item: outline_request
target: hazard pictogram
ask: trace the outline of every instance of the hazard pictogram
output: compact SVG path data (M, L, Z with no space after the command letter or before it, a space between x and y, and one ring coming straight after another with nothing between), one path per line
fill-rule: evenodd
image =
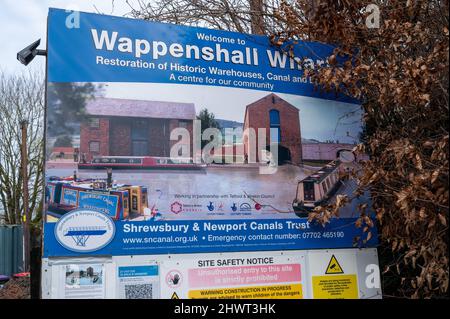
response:
M180 299L176 292L175 291L172 295L171 299Z
M343 274L344 272L338 261L334 255L333 254L328 264L325 274Z

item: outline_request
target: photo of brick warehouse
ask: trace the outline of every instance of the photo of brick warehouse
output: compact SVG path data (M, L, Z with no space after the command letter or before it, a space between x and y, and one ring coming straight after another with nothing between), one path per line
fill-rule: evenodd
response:
M107 98L97 98L87 102L85 109L88 120L80 124L80 152L83 160L90 161L97 156L139 156L170 157L170 147L177 141L170 141L170 132L174 129L179 127L186 128L192 136L193 122L196 116L194 103L183 103Z
M85 107L86 119L80 125L80 161L91 162L95 157L110 156L128 156L169 157L171 148L177 141L170 141L170 132L178 127L187 129L191 137L193 133L193 122L196 118L197 111L194 103L187 103L160 101L152 101L98 97L87 102ZM279 144L278 149L279 164L286 164L301 165L304 160L333 160L341 149L346 149L354 147L349 143L325 142L302 140L300 109L275 94L271 93L245 106L241 135L233 145L224 145L223 154L226 148L231 148L235 159L245 158L247 163L260 163L260 152L254 149L255 144L250 146L248 130L252 128L255 132L254 140L258 142L258 129L265 129L267 151L272 140ZM191 159L193 155L193 144L192 137L188 146ZM278 134L272 136L269 129L275 129Z
M80 125L80 146L81 160L91 162L95 157L110 156L136 156L169 157L171 148L177 141L170 141L170 132L174 129L179 127L188 129L191 137L193 132L193 120L197 117L194 103L182 103L110 98L100 97L87 102L85 109L86 119ZM245 130L254 129L256 133L254 137L258 142L258 129L266 129L266 145L270 145L271 141L279 144L279 150L280 164L287 162L296 165L302 164L302 152L299 110L294 106L274 94L270 94L246 106L244 116L243 133L244 153L245 158L252 158L252 162L260 162L259 153L251 149L248 135ZM279 136L271 136L270 128L277 130ZM192 138L189 147L192 156ZM236 152L240 149L234 148ZM243 154L233 154L238 156Z
M266 146L274 142L279 144L278 151L279 163L288 162L297 165L301 164L302 160L302 149L300 125L299 109L292 105L275 94L270 94L246 106L244 121L244 147L245 157L248 158L252 151L249 145L249 138L248 129L254 129L256 134L256 140L258 140L258 128L266 129ZM260 161L258 152L256 152L256 162ZM271 131L278 132L274 135L271 135Z
M96 84L93 92L80 99L73 99L73 93L92 84L74 83L50 87L57 93L48 100L53 116L49 120L47 151L48 156L46 175L50 186L57 183L80 188L84 191L99 193L99 199L133 188L141 190L137 201L123 199L132 210L121 212L121 205L109 215L118 220L144 221L149 219L176 220L227 218L289 218L297 215L293 203L297 197L300 182L337 158L341 149L353 149L361 128L357 106L353 107L339 102L330 105L322 100L261 91L211 87L140 83L128 84L107 82ZM221 133L215 139L196 144L193 138L184 140L172 130L184 127L191 137L204 131L209 127L216 128ZM278 143L278 166L268 174L266 168L270 168L263 149L273 151L273 142ZM49 203L49 209L56 214L77 199L66 191L63 202ZM189 150L180 158L171 156L171 151L178 148L181 140ZM251 144L247 132L252 130L256 133ZM171 208L173 203L182 204L175 213ZM146 203L134 210L133 202ZM265 132L265 140L257 141L262 138L261 130ZM206 145L213 143L216 147L207 149ZM251 210L239 209L250 205ZM78 198L78 205L85 203Z

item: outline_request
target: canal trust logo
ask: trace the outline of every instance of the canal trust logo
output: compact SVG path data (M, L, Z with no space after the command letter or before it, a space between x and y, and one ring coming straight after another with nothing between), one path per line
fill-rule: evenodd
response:
M79 209L70 212L62 216L58 221L55 227L55 237L60 244L67 249L77 252L90 252L98 250L104 247L110 243L114 237L115 233L115 226L113 221L109 216L97 211L85 209Z

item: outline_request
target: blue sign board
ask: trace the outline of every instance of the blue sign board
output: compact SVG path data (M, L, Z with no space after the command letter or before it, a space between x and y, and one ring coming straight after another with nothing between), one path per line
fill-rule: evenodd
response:
M203 221L139 222L116 222L116 235L109 245L95 252L100 255L118 255L186 253L229 252L250 251L289 250L366 247L375 247L378 240L375 227L371 229L373 236L368 242L363 241L367 238L367 233L363 233L363 227L357 228L355 224L355 219L334 219L324 226L316 223L310 223L305 219L298 218L285 220L229 220ZM52 238L45 243L44 256L77 256L81 253L66 249ZM45 227L45 234L53 234L56 223L47 223Z
M63 216L58 222L46 222L44 229L44 256L117 255L224 252L372 247L377 245L376 228L370 228L373 237L366 243L362 227L355 227L355 218L334 218L324 226L297 216L293 203L299 189L297 183L311 174L324 185L309 186L305 199L337 189L333 184L339 183L336 172L329 178L320 176L332 170L302 164L311 156L325 156L313 159L323 164L335 159L337 149L353 147L356 141L343 141L358 135L359 125L358 105L347 97L319 91L308 77L303 77L305 66L316 68L327 65L327 59L333 52L333 46L301 41L294 46L294 59L280 48L272 45L268 37L85 13L76 13L80 23L67 23L74 18L73 12L50 8L48 23L48 86L66 83L76 86L81 83L102 84L97 96L86 100L79 113L97 120L89 122L75 116L65 119L71 127L65 134L80 137L80 156L84 163L72 163L92 170L83 171L84 176L94 180L106 175L105 165L114 165L113 179L123 185L135 184L148 191L131 193L120 205L117 197L93 192L94 188L78 192L78 207L84 213L65 212L56 201L50 206ZM173 144L168 130L177 124L190 133L201 107L208 107L223 117L227 109L234 117L218 119L221 124L230 123L237 127L248 125L250 108L261 107L252 114L267 117L256 121L276 130L276 141L285 146L286 163L276 175L258 176L255 167L242 162L238 165L197 166L194 170L172 170L177 161L154 160L169 156L166 146ZM65 178L74 172L53 162L45 174ZM72 250L65 247L55 237L57 233L66 241L67 230L77 241ZM49 112L61 113L61 101L49 99ZM64 190L63 203L76 204L75 193ZM241 137L223 148L236 150L247 142ZM62 127L49 132L47 147L61 134ZM102 219L104 215L115 213L119 207L123 212L119 220ZM358 117L356 122L340 123L347 113ZM211 98L189 101L209 92L219 92ZM154 96L162 92L168 92L162 101L154 101ZM190 157L178 167L188 168L193 161ZM172 171L150 171L159 165ZM135 159L143 157L140 163L145 167L134 167ZM245 158L245 154L238 154L227 158ZM129 172L130 167L148 170ZM102 156L109 157L107 164L101 161ZM309 143L307 148L302 149L302 143ZM342 189L352 189L344 183ZM342 136L336 136L336 132L344 132ZM74 185L83 181L72 180ZM75 134L71 128L79 128Z
M303 68L308 67L318 68L327 64L327 59L333 52L334 46L310 42L301 42L294 47L294 56L302 58L300 62L290 58L278 48L272 45L268 37L168 24L85 13L79 15L79 25L72 26L67 22L74 18L68 11L50 8L48 32L48 82L142 82L220 86L278 92L350 102L354 101L344 96L339 97L334 93L325 93L315 89L314 84L302 78Z
M78 202L78 191L73 189L65 188L63 188L62 201L64 204L76 206Z
M103 194L95 192L83 191L79 191L79 199L78 206L79 208L92 209L103 212L113 218L116 217L118 207L119 199L118 195L107 194Z
M152 276L157 276L158 274L158 270L159 270L157 265L149 265L147 266L123 266L118 268L118 274L119 278L126 277L133 277Z

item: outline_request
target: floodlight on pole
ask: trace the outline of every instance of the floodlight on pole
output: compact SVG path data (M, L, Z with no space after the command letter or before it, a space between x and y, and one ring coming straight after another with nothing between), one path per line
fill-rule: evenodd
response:
M40 44L41 39L38 39L38 40L34 42L17 53L17 60L21 63L26 66L34 59L36 55L46 56L47 55L47 51L38 49L37 48Z

